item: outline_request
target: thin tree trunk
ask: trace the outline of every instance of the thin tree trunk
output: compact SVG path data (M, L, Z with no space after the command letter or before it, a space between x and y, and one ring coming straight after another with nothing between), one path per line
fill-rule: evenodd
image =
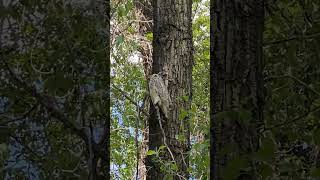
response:
M88 126L86 127L88 131L86 131L87 139L86 143L89 154L88 164L89 164L89 179L94 180L99 180L110 179L110 125L110 109L101 112L105 117L100 120L94 122L90 121ZM92 6L97 18L102 21L106 29L105 42L106 49L105 53L106 57L106 61L105 68L103 72L107 75L111 74L110 73L110 0L100 2L92 1ZM108 77L102 80L105 84L105 88L107 92L110 92L110 78ZM105 102L104 107L110 107L110 97L102 96L106 99Z
M249 166L253 169L250 171L239 171L243 175L238 175L233 179L257 179L255 164L248 156L257 150L259 146L257 128L263 124L263 85L262 70L263 66L262 53L262 41L264 14L264 5L263 0L232 0L228 1L220 0L211 0L210 6L211 26L211 49L210 87L211 95L210 101L211 107L211 124L210 128L211 136L211 172L210 179L221 180L228 174L223 172L232 160L244 158L249 161ZM233 113L244 114L249 112L251 117L242 120L231 117ZM221 112L225 112L226 115L222 116Z
M167 161L172 161L171 152L177 165L177 172L173 174L174 179L188 179L189 175L187 169L189 165L187 154L190 149L190 143L189 138L190 134L189 127L189 116L185 113L190 111L192 95L192 69L193 63L192 48L192 23L191 18L192 0L170 0L166 1L158 0L153 0L153 7L154 20L153 57L152 74L161 72L168 81L168 89L171 100L171 104L167 120L161 116L162 130L156 114L155 108L151 103L149 125L149 149L154 150L162 145L166 144L170 147L163 158ZM168 179L169 172L161 170L161 168L167 168L171 165L161 163L153 156L148 156L146 162L148 166L148 170L147 179ZM164 141L163 132L165 133L166 142ZM170 149L171 153L168 152Z

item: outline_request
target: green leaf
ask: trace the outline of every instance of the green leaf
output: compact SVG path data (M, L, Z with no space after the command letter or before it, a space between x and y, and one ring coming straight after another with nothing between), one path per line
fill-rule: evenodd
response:
M251 111L247 110L240 110L238 113L239 120L242 124L246 126L249 125L250 121L252 117L252 115Z
M25 28L25 32L28 34L32 33L34 30L34 26L33 28L32 24L28 23L30 24L27 24Z
M178 169L178 165L177 167L176 163L172 163L171 166L171 168L173 171L177 171Z
M229 162L224 170L224 175L225 179L230 180L236 179L236 178L239 174L241 169L242 169L246 168L248 164L247 160L241 157L238 157L230 161Z
M181 97L183 101L187 102L189 100L189 96L185 96L187 95Z
M152 150L148 150L146 154L148 156L150 156L156 154L156 151Z
M180 121L181 120L185 119L188 115L189 114L188 111L184 110L181 110L179 116Z
M313 168L311 171L311 176L316 177L320 177L320 168Z
M133 4L132 1L128 1L125 6L127 11L131 10L133 8Z
M242 120L247 120L251 118L252 116L252 115L251 111L247 110L243 110L245 109L239 111L239 119Z
M267 164L262 164L261 171L261 173L262 179L266 179L267 177L272 176L273 172L273 170L271 166Z
M184 142L185 138L186 137L182 134L177 134L179 135L175 135L175 138L180 142Z
M5 143L1 143L0 146L0 154L4 153L2 152L7 152L8 150L8 145Z
M319 5L315 4L317 3L312 2L313 10L313 12L317 12L319 9Z
M274 158L275 154L276 147L274 142L271 138L267 137L268 138L263 138L262 141L262 145L261 147L256 154L256 157L260 160L265 161L270 160Z
M318 128L319 129L315 129L313 132L313 140L316 145L320 145L320 129Z
M7 142L8 142L9 138L12 133L12 130L8 128L2 128L0 131L0 143Z
M123 17L126 13L126 10L124 6L120 6L119 8L118 6L118 15L119 17Z
M49 92L54 93L58 92L63 95L64 94L73 87L73 81L67 77L64 77L63 73L61 72L59 72L55 74L57 75L51 77L47 79L44 85L44 86Z
M153 33L152 32L148 32L146 35L146 38L150 41L154 40L153 39Z
M119 35L116 39L116 45L119 46L120 44L124 42L124 36L123 35Z
M159 148L159 150L161 150L167 147L163 145L162 144Z

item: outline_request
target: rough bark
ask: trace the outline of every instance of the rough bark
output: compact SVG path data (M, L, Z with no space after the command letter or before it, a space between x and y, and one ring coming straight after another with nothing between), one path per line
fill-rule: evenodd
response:
M210 128L211 136L211 170L210 179L220 180L224 178L223 170L228 166L230 161L237 158L244 158L249 161L249 166L253 169L249 171L242 170L236 179L256 179L255 163L250 159L250 155L257 150L259 145L257 127L261 126L263 122L263 87L262 70L263 66L262 53L262 37L263 31L264 9L263 0L232 0L228 1L220 0L211 0L210 9L211 20L210 21L211 27L210 31L211 35L211 49L210 86L211 96L210 100L211 108L211 124ZM234 113L244 112L244 111L252 113L249 122L245 123L237 119L231 117L221 116L221 112ZM230 147L229 151L225 151Z
M169 1L153 0L154 27L153 46L153 58L152 73L155 74L161 72L167 74L168 84L168 89L171 100L171 105L168 118L161 117L162 126L166 136L166 143L169 147L174 157L179 171L174 175L174 179L188 179L189 175L187 169L189 164L187 156L190 146L189 138L190 134L188 122L188 117L180 116L190 109L192 96L192 68L193 64L192 49L192 29L191 12L192 0L167 0ZM149 123L149 149L154 150L165 144L161 129L156 114L155 108L151 103ZM151 156L148 156L146 161L148 169L147 179L168 179L168 172L164 172L160 170L161 164ZM172 161L171 156L167 150L163 158L167 161ZM178 140L178 137L184 137L183 141Z

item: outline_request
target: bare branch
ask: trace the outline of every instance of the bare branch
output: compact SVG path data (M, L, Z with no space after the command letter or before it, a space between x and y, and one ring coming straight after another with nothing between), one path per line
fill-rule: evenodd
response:
M128 100L134 105L139 108L140 111L144 114L148 116L149 115L143 108L139 106L139 104L134 101L129 95L118 87L116 85L112 84L112 87L118 91Z
M33 106L26 112L20 117L14 118L4 117L9 119L11 119L3 122L0 122L0 126L3 125L7 125L9 123L17 121L24 119L34 110L35 110L35 108L39 105L37 104L36 104Z
M313 88L311 87L307 84L301 80L296 77L293 76L288 74L288 75L272 76L266 79L266 81L269 81L273 79L289 78L292 79L302 85L315 94L320 97L320 92L319 92Z
M80 137L87 142L87 138L86 134L80 126L66 117L63 112L59 111L54 105L51 101L54 101L54 97L51 97L38 92L37 91L35 87L30 87L27 83L22 80L13 72L8 63L4 60L4 63L11 76L12 76L16 83L25 89L26 89L27 94L28 93L35 98L36 98L39 103L52 113L53 118L54 117L64 124L65 127L69 128L76 134Z
M275 125L270 127L264 128L262 132L266 132L264 131L270 130L275 128L280 127L291 124L306 117L310 114L316 112L320 110L320 106L318 106L305 113L304 114L297 117L291 120L281 123Z
M268 47L270 46L279 44L291 41L298 40L303 40L310 39L320 36L320 33L314 33L316 34L312 34L304 36L299 36L286 39L283 39L270 42L267 42L263 44L264 47Z

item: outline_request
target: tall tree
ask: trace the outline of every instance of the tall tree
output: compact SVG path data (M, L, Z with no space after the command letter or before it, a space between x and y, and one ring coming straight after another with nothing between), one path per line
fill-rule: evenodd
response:
M263 121L263 85L262 70L263 66L262 49L262 40L264 21L264 0L248 0L242 1L232 0L228 1L220 0L211 0L210 14L211 18L210 23L211 43L210 54L211 52L210 84L211 98L210 102L211 106L211 124L210 128L211 136L211 179L256 179L258 176L254 162L251 155L258 150L259 144L258 127L262 125Z
M167 87L170 99L170 107L166 117L162 110L159 117L155 106L151 103L149 123L149 151L158 149L164 144L167 150L164 156L157 158L148 155L146 163L149 168L147 176L147 179L165 179L172 175L176 179L188 179L188 152L190 148L189 134L190 134L188 122L192 96L192 69L193 63L192 48L192 22L191 20L192 0L165 1L155 0L153 2L154 31L153 40L153 55L152 74L160 73L165 81L167 81ZM167 167L178 170L172 173L165 171ZM163 158L168 161L162 163Z

